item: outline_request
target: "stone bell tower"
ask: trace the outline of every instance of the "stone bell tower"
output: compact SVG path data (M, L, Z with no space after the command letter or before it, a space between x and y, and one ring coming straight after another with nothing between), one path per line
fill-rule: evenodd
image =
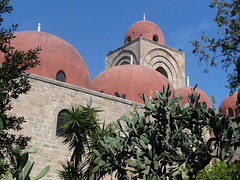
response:
M124 45L110 52L106 55L105 62L105 70L114 66L129 64L142 65L156 70L160 73L167 77L169 81L173 84L174 88L177 89L185 86L185 54L181 50L177 50L167 46L164 43L164 37L162 32L157 25L150 21L145 21L145 14L143 21L137 22L130 27L125 36Z

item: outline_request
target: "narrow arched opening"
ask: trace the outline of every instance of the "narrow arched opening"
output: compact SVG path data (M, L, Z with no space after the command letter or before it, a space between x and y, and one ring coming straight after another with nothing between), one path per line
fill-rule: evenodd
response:
M64 128L62 126L67 122L66 118L67 120L67 116L69 113L70 112L66 109L64 109L60 111L57 118L57 123L56 132L56 136L58 136L64 132Z
M127 61L124 61L119 64L121 65L127 65L131 64Z
M155 34L153 37L153 41L158 42L158 36Z
M130 42L131 41L131 37L129 35L127 38L127 42Z
M168 78L168 74L167 73L163 67L159 67L155 70L157 71L164 75L167 79Z
M230 117L234 117L234 112L232 108L228 108L228 116Z
M56 80L63 82L66 82L66 76L64 72L64 71L61 70L57 72L56 76Z

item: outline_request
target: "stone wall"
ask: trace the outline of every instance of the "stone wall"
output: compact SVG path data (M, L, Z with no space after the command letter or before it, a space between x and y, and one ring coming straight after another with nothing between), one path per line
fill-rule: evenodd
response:
M141 54L140 65L142 65L146 66L150 68L157 69L158 67L162 67L166 72L168 76L168 80L171 82L175 89L177 89L185 86L185 54L181 51L158 43L142 37L141 46Z
M167 75L168 80L172 83L175 89L177 89L185 86L185 54L181 51L155 42L141 36L140 37L130 42L111 52L106 55L105 64L105 69L119 65L124 62L128 62L130 65L130 57L132 54L134 64L146 66L155 70L160 67L163 68Z
M105 58L105 69L106 69L119 65L124 61L129 63L130 65L130 57L132 54L133 58L133 64L138 65L140 64L139 58L140 60L140 43L139 38L136 39L108 53Z
M23 126L22 134L33 137L28 147L34 146L38 149L38 153L31 156L31 160L35 161L33 172L35 175L41 171L45 166L50 165L51 169L50 171L44 179L48 180L51 179L59 179L57 175L56 170L61 168L59 161L63 160L70 156L71 154L67 148L67 146L62 144L63 139L56 136L57 116L60 111L76 105L86 105L91 102L93 108L96 107L105 111L99 113L99 118L103 120L107 123L117 120L121 115L128 115L133 108L132 104L133 102L97 92L65 83L31 74L30 79L32 87L30 91L27 95L21 95L19 99L13 101L13 108L10 113L10 114L18 116L25 116L26 122Z

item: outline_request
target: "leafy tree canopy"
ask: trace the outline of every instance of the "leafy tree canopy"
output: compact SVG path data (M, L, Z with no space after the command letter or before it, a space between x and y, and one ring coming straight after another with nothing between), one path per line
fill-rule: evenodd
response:
M16 133L10 133L9 130L18 131L22 129L21 125L24 121L24 117L9 116L6 111L12 110L11 101L18 98L20 94L26 94L31 87L29 83L27 69L35 67L38 63L39 65L38 54L41 48L37 48L32 50L24 51L15 50L11 45L11 40L14 38L13 31L16 30L17 25L13 25L10 29L3 28L2 26L3 20L2 15L6 13L10 13L14 9L10 4L10 0L0 0L0 27L1 25L0 34L0 54L2 63L0 67L0 174L4 174L7 170L7 168L16 168L11 160L12 154L11 148L24 149L31 137L27 137L20 135L16 135Z
M226 86L233 92L238 88L240 84L240 15L239 17L240 9L240 0L212 0L210 7L213 8L217 8L217 14L213 21L215 21L219 29L218 33L218 37L214 37L212 38L203 33L201 37L202 42L196 41L191 42L195 48L194 47L193 53L200 57L200 61L205 61L207 66L206 67L205 72L208 72L208 66L216 66L220 62L227 73L227 79L229 84Z

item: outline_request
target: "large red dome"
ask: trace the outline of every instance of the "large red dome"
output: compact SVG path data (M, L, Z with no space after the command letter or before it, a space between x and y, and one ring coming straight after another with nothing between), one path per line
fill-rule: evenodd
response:
M137 22L130 27L126 34L124 42L125 44L137 38L141 35L146 38L157 42L161 44L164 44L164 38L163 34L161 30L157 25L150 21L144 21L146 20Z
M34 31L24 31L22 32L18 32L14 34L17 37L12 40L12 45L15 49L20 50L25 50L32 49L38 46L42 48L39 55L40 65L34 68L29 70L28 72L48 78L55 79L58 72L62 72L65 76L65 82L75 85L83 87L88 88L90 84L90 75L87 67L83 59L76 49L74 48L68 43L62 39L50 34L42 32Z
M169 83L172 90L173 87L166 77L165 77L160 73L155 70L148 68L144 66L136 65L123 65L121 66L117 66L110 68L106 70L100 74L92 81L91 85L91 89L111 95L116 96L114 95L117 91L120 95L122 94L126 94L126 99L137 102L143 103L142 99L140 98L139 93L145 93L146 97L150 96L154 96L154 91L162 91L163 85L167 86Z
M237 96L238 92L237 92L233 93L234 94L228 96L224 99L220 105L219 110L219 112L224 114L225 115L226 115L226 111L228 108L228 114L230 117L234 117L236 116L236 112L235 110L237 107L236 103L237 101Z
M187 98L188 96L188 94L192 94L192 91L193 87L189 87L185 86L187 87L183 87L176 90L176 95L177 97L182 96L183 96L182 101L181 99L182 103L182 106L183 108L186 103L189 103ZM209 98L206 93L201 90L202 89L196 88L196 90L194 91L198 92L199 95L200 93L200 97L199 102L204 103L208 104L207 105L207 108L211 108L211 102Z

